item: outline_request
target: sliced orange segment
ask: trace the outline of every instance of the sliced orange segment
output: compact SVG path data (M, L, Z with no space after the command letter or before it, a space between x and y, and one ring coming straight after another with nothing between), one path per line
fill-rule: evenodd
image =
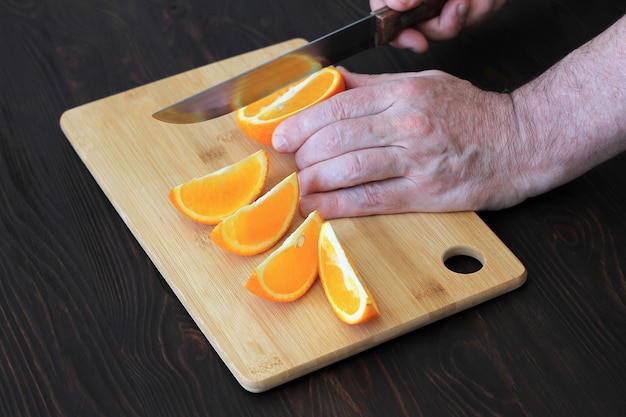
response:
M269 171L269 156L266 150L261 150L233 164L217 170L202 177L195 178L170 190L169 198L173 205L184 215L197 222L208 224L216 224L224 218L234 213L237 209L250 203L258 197L264 186Z
M241 255L253 255L266 251L279 241L288 229L294 217L299 199L299 184L295 171L284 179L256 201L239 209L231 215L223 219L211 232L211 238L214 243L226 250Z
M287 80L296 80L301 79L312 73L321 69L322 65L308 54L296 53L291 53L284 56L279 60L267 62L264 66L265 73L280 72L282 79ZM242 108L241 102L251 103L250 99L261 97L267 94L267 86L263 83L255 82L257 83L249 82L242 88L235 88L233 102L237 108Z
M366 322L380 316L377 305L369 290L366 286L351 260L339 241L330 223L325 221L320 231L319 244L319 275L327 298L335 314L344 322L350 324L357 324Z
M287 239L259 265L255 269L246 283L246 289L253 294L272 301L283 302L293 301L303 296L315 282L318 274L318 240L323 219L317 211L313 211Z
M236 121L242 132L252 139L270 147L273 132L279 123L287 118L344 90L345 84L341 73L333 67L326 67L303 79L247 106L238 110L236 114Z

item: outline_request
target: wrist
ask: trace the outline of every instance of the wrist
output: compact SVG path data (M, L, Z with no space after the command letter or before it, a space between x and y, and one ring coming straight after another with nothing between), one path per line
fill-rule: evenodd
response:
M606 32L574 51L539 77L513 92L511 96L516 116L523 163L527 166L524 170L529 196L540 194L565 183L573 179L626 149L626 92L623 81L626 76L626 44L623 40L626 33L626 18L622 18Z
M547 125L544 119L546 110L543 105L546 101L541 92L535 90L531 83L516 90L509 95L512 104L515 132L511 141L517 161L518 171L513 180L520 193L527 198L541 194L555 187L555 180L562 176L564 168L567 164L564 160L558 149L557 137L562 137L562 133L558 131L557 123Z

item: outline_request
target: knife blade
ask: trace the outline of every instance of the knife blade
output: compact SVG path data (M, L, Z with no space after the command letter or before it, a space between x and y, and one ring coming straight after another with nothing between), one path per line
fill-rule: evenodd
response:
M386 7L372 12L367 16L318 39L232 78L171 105L154 113L152 117L165 122L181 124L197 123L227 114L258 100L311 74L325 66L333 65L349 57L365 50L388 44L401 29L437 16L446 0L425 0L418 7L404 12L397 12Z

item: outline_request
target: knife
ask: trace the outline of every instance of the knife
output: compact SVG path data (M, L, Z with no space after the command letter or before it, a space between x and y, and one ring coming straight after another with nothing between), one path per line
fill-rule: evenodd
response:
M418 7L404 12L397 12L386 7L372 12L368 16L274 59L165 108L151 115L157 119L168 123L186 124L200 122L224 115L258 100L311 74L325 66L332 65L359 52L389 43L401 29L416 23L427 20L438 15L446 0L425 0Z

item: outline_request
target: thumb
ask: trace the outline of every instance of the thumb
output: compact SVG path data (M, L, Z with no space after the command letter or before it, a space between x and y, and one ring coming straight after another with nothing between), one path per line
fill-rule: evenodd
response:
M343 67L339 66L337 68L342 74L347 89L351 89L361 87L374 85L393 80L407 77L407 73L387 74L361 74L352 72Z
M376 10L386 6L393 10L401 11L405 11L416 7L425 0L370 0L370 5L372 10Z
M349 71L343 67L336 68L342 73L346 87L346 89L350 89L364 86L369 85L376 83L375 76L366 74L360 74Z

